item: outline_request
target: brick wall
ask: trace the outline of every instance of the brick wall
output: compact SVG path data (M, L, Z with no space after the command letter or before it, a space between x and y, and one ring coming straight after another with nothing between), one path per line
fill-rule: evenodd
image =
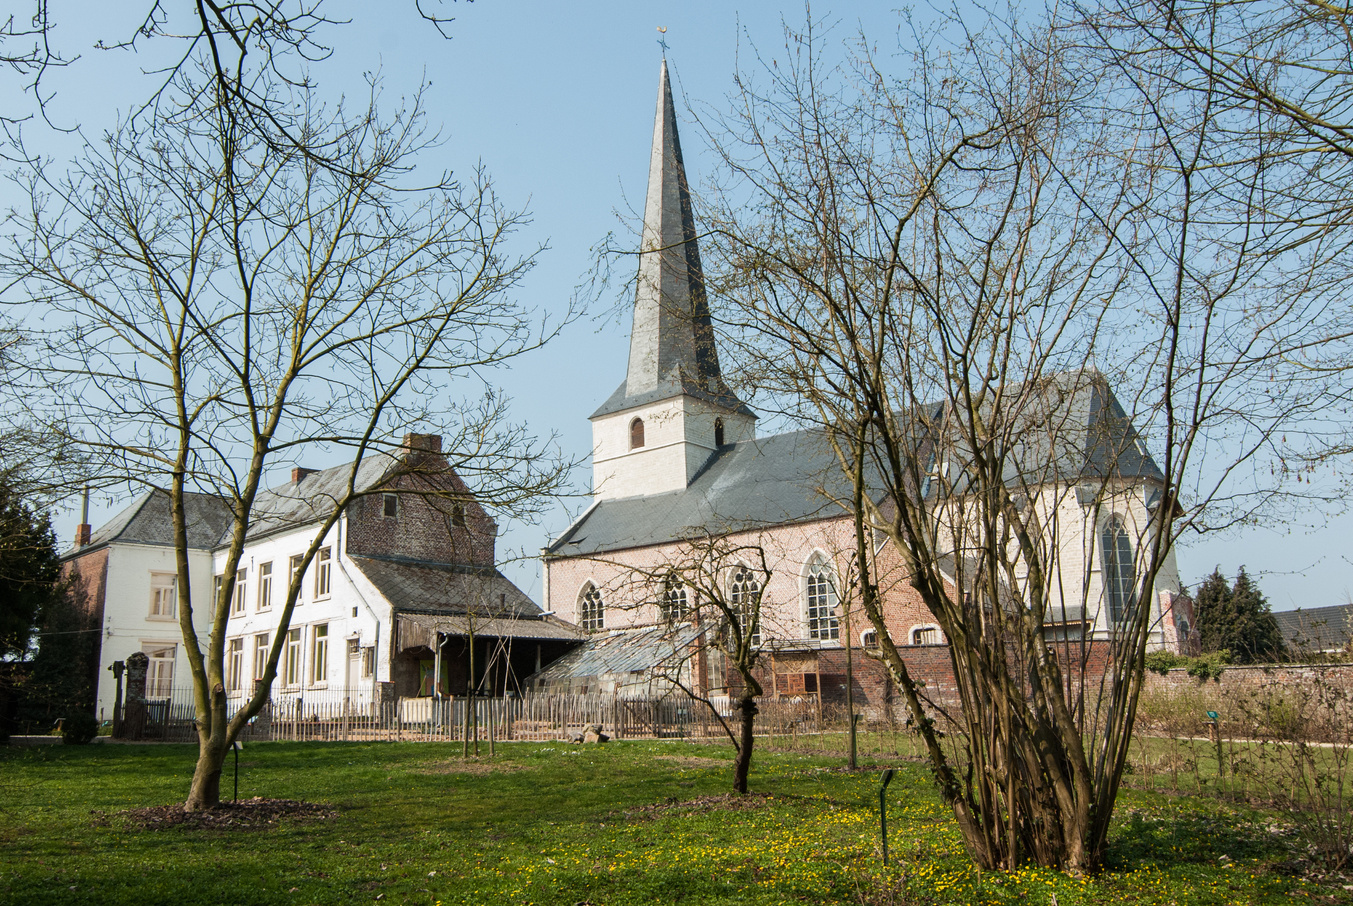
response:
M352 554L396 556L436 562L494 566L496 525L475 499L467 486L441 459L441 469L430 468L399 477L392 483L398 494L397 516L385 517L385 495L379 492L357 500L348 509L347 551Z

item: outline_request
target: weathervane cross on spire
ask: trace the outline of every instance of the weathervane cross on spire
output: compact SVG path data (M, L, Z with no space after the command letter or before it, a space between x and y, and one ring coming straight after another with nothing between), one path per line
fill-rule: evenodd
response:
M668 46L664 37L668 29L664 26L658 26L657 31L662 35L657 42L662 49L664 59Z

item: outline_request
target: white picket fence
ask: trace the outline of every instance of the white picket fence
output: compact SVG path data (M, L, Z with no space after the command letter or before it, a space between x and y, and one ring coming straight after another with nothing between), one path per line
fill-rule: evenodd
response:
M466 697L402 698L374 704L369 693L361 697L330 691L276 695L243 733L242 740L330 741L415 740L436 741L462 741L467 737L488 741L569 739L596 724L612 738L699 738L724 735L725 730L707 704L679 695L660 697L629 697L600 693L578 694L556 693L473 699L473 710L468 716ZM168 699L148 702L142 738L181 742L196 741L194 705L191 690L176 690ZM814 732L821 729L822 713L816 698L809 696L788 700L766 699L759 703L758 732ZM725 696L712 702L729 727L737 723L734 703Z

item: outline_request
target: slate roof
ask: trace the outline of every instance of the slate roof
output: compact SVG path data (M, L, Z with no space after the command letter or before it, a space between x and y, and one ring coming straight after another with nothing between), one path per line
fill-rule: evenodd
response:
M753 412L735 396L722 379L704 282L691 201L681 150L666 59L662 60L658 100L650 162L650 170L641 245L627 378L591 418L687 394L748 416Z
M539 618L542 612L530 598L494 568L429 562L402 558L353 555L349 558L393 606L396 611L450 614L472 613L486 616L513 618Z
M1340 651L1347 648L1353 640L1353 603L1315 608L1276 612L1272 614L1289 646L1299 652L1307 651L1312 653Z
M850 490L823 433L809 429L738 443L720 448L686 489L654 495L600 501L546 550L546 556L578 556L669 542L709 532L717 534L761 527L797 523L844 515L844 510L830 498L844 499Z
M332 510L333 503L345 495L352 464L348 463L306 475L298 482L289 482L260 492L255 499L253 518L247 537L251 541L267 535L317 521ZM399 458L383 453L375 453L362 459L357 468L355 490L362 491L377 487L399 463Z
M538 686L559 683L582 678L647 674L654 666L673 665L684 656L690 645L709 627L685 625L674 627L658 625L593 634L584 645L568 653L531 678L532 684Z
M172 546L174 542L169 493L154 488L138 496L130 505L92 533L90 544L66 551L65 557L86 553L95 548L113 542L159 546ZM231 516L227 502L213 495L186 491L184 499L189 548L210 549L216 546L222 534L230 524Z
M547 557L585 556L688 539L693 537L807 522L844 515L851 489L822 429L806 429L729 445L716 451L687 488L667 493L599 501L544 551ZM1029 395L1016 387L1010 398L1019 400L1020 416L1011 429L1016 438L1008 480L1015 482L1020 467L1029 483L1099 481L1107 478L1163 480L1163 473L1150 457L1102 375L1087 371L1052 376ZM938 406L927 417L935 424Z

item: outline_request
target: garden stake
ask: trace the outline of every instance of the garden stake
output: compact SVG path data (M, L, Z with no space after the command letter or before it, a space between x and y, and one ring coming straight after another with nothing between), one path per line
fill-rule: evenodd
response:
M894 775L894 769L888 769L883 772L879 789L879 800L883 866L888 866L888 847L886 813L886 790Z
M232 743L232 747L234 754L234 801L237 805L238 799L238 755L239 751L242 747L242 743L237 739Z

